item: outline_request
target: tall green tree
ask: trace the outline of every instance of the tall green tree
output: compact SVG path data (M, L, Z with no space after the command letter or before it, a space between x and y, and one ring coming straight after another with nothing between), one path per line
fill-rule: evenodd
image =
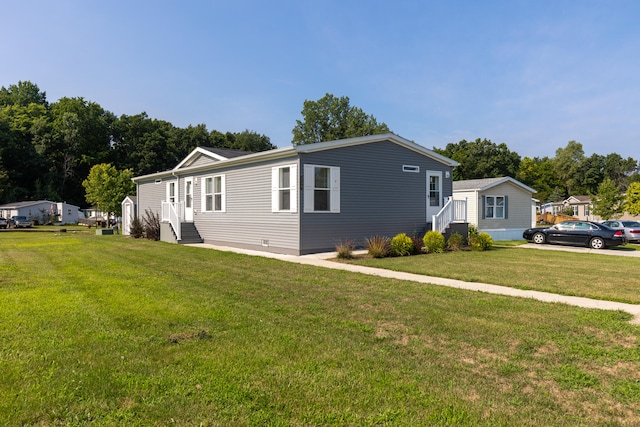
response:
M13 105L25 107L32 103L42 105L46 108L48 107L46 96L46 93L41 91L37 85L29 81L19 81L17 85L10 85L7 87L2 86L0 89L0 106L6 106Z
M351 105L348 97L337 97L328 93L322 98L315 101L305 100L301 113L304 120L296 120L296 124L292 131L293 136L292 144L297 145L315 143L354 137L380 134L389 132L388 126L384 123L378 123L374 116L366 114L359 108Z
M583 147L581 143L572 140L568 142L567 146L563 148L558 148L553 161L557 176L563 184L564 196L572 195L575 190L579 188L582 164L585 157Z
M598 187L598 192L592 199L593 211L592 209L593 214L605 219L618 219L624 212L624 195L614 181L607 177L602 182Z
M435 151L452 159L458 162L459 166L455 168L453 174L454 180L460 180L488 178L507 176L515 178L518 173L521 159L518 153L509 150L505 143L497 144L487 139L482 139L478 138L474 141L470 141L462 140L457 143L448 143L444 150L440 149L434 148Z
M625 210L632 215L640 215L640 182L633 182L628 186L625 198Z
M522 158L519 166L519 170L516 179L537 190L535 197L544 203L551 200L554 190L562 184L557 177L551 160L546 156L542 158L536 157L533 158L527 157Z
M82 184L86 191L86 201L97 206L101 211L112 213L117 216L122 216L121 204L125 197L132 194L135 189L135 184L130 180L134 177L131 169L119 170L110 164L106 163L93 165L89 174Z

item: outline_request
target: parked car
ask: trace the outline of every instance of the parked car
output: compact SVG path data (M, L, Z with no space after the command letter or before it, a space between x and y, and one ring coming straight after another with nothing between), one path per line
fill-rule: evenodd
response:
M9 225L9 224L8 220L3 217L0 217L0 229L7 229Z
M548 243L555 244L586 246L596 249L602 249L608 247L624 245L626 241L622 230L616 230L602 224L590 221L569 220L559 223L547 228L529 228L523 232L523 238L538 244Z
M601 223L614 229L619 229L623 230L625 237L628 242L636 243L640 243L640 222L636 221L628 220L608 220Z
M26 228L33 227L34 224L32 220L27 218L26 216L12 216L11 218L14 228L22 228L20 227Z

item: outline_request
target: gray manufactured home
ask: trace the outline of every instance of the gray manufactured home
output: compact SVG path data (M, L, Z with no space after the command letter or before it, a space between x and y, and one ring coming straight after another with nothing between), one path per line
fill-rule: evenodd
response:
M179 243L195 241L235 247L298 255L335 250L335 245L349 241L363 247L367 238L378 235L391 237L401 232L421 234L432 228L432 224L452 195L452 169L458 163L422 146L391 133L283 148L257 153L250 153L233 150L198 147L172 170L133 178L137 188L137 215L142 218L146 212L155 212L161 219L161 240Z

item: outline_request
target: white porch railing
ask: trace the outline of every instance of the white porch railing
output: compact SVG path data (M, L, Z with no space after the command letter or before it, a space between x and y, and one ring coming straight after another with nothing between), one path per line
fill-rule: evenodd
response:
M161 221L170 223L176 235L176 238L179 242L181 239L181 229L180 224L184 216L184 204L181 202L176 203L168 202L162 202L162 216Z
M454 222L465 222L467 219L467 207L466 200L455 200L449 196L447 201L441 210L436 214L432 216L432 230L444 233L448 225Z

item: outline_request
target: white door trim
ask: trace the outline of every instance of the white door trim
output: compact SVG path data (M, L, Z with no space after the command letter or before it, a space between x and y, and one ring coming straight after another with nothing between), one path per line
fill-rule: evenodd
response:
M184 180L185 189L184 190L184 204L185 208L184 213L185 217L184 220L188 222L193 222L193 205L194 201L193 197L194 193L194 182L193 177L186 177Z
M426 218L428 223L432 223L432 216L438 213L443 208L442 183L442 171L426 171ZM435 187L432 192L431 185L432 181L433 177Z

